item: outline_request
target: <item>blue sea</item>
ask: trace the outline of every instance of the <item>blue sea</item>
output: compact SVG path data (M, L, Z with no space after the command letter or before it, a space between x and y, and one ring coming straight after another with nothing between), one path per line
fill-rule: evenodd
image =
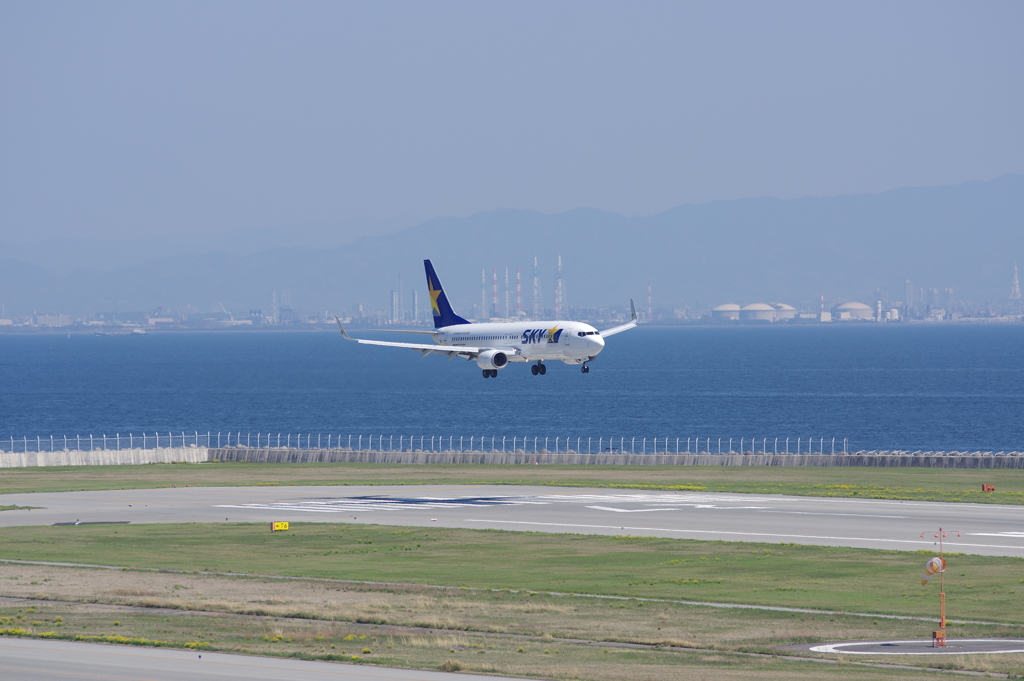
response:
M612 337L586 376L576 367L552 363L546 376L532 376L527 365L511 365L495 379L483 379L475 363L345 342L336 332L220 332L106 336L84 335L0 335L0 440L70 435L174 432L293 433L414 436L495 437L647 438L716 439L758 439L791 438L790 449L810 438L847 439L848 450L1024 450L1024 325L845 325L817 326L641 328Z

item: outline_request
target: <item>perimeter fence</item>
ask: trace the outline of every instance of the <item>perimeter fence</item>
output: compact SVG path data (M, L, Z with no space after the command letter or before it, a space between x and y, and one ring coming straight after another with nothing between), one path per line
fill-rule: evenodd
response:
M848 438L776 438L605 436L429 435L275 433L230 431L214 432L167 432L61 436L12 437L0 441L0 452L47 452L204 447L209 448L233 447L285 449L339 449L353 451L423 451L428 452L463 451L596 454L606 453L653 454L731 454L750 452L785 454L848 454Z
M602 436L436 435L303 433L223 431L217 432L181 431L119 434L42 436L0 439L0 452L24 453L43 452L146 450L184 448L230 448L410 452L467 452L610 454L761 454L941 456L1024 456L1024 452L1010 451L850 450L848 438L811 437L793 438Z

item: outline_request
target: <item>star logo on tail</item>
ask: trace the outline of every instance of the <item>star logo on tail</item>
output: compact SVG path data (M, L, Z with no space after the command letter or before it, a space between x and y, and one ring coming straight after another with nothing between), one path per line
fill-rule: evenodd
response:
M441 288L435 289L433 281L428 279L428 289L433 315L437 317L441 314L438 306L437 299L442 292Z

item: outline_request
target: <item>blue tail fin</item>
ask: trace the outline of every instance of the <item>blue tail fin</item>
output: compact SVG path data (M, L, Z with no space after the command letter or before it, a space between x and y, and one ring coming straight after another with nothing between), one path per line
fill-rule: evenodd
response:
M455 314L444 292L440 282L429 259L424 263L435 329L460 324L469 324L467 320Z

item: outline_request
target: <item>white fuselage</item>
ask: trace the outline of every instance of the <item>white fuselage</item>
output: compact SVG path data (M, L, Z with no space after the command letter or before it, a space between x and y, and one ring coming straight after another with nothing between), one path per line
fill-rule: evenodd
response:
M604 339L594 327L584 323L568 321L536 321L532 322L501 322L460 324L437 329L436 339L439 345L450 347L492 348L504 352L510 362L528 362L548 360L560 360L568 364L582 364L594 358L604 347Z

